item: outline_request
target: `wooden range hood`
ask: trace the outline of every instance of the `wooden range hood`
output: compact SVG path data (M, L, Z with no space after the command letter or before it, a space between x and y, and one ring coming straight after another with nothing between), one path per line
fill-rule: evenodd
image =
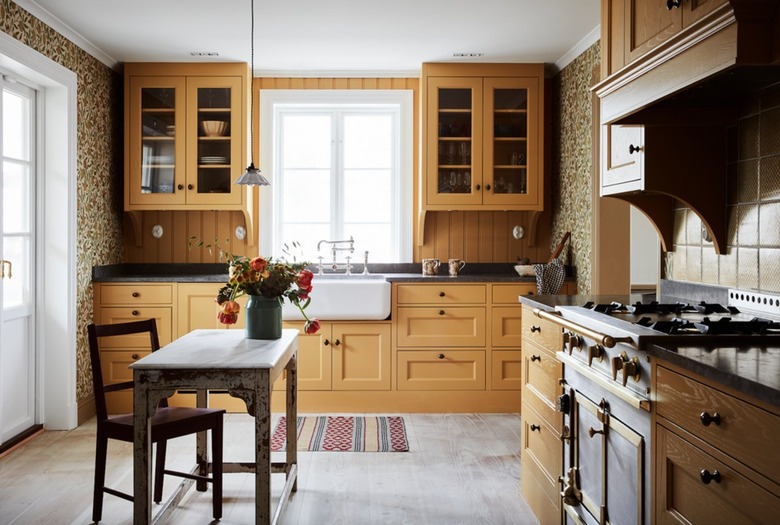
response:
M697 25L681 33L618 71L593 88L600 100L601 150L601 173L609 168L609 151L613 126L635 125L640 127L643 163L641 180L605 189L603 181L601 195L619 198L637 207L655 224L665 252L672 249L672 234L676 201L682 202L698 215L707 229L716 253L725 253L727 225L727 146L728 128L736 124L738 103L770 86L780 85L780 3L775 0L730 0Z

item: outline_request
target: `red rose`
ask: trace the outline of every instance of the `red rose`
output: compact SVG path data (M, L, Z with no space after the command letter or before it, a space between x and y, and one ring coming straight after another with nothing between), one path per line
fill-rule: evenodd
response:
M304 269L298 274L297 281L297 285L303 289L307 289L307 291L311 291L311 282L314 275L310 270Z
M319 319L315 319L305 322L304 331L307 335L315 334L319 331L320 327L320 323Z
M257 257L252 259L249 264L251 268L255 271L260 273L264 272L267 266L268 262L265 258L261 257Z

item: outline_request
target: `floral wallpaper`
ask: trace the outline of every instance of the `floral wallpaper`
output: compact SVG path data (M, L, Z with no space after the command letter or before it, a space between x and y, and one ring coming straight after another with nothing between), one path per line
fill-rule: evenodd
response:
M77 400L82 401L92 393L86 326L93 318L93 294L91 282L92 265L122 263L122 222L121 218L122 174L122 77L60 34L49 27L10 0L0 0L0 30L76 73L78 78L77 169L77 318Z
M559 72L553 79L552 140L552 206L553 214L551 243L557 243L566 231L571 231L570 247L564 251L563 261L576 267L578 293L589 293L591 289L591 268L590 251L592 231L591 201L592 195L592 142L591 125L592 95L590 89L593 70L600 64L600 45L598 41Z

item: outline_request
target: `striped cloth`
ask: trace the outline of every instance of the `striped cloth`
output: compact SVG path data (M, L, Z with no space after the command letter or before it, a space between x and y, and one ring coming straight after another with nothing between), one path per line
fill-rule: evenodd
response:
M399 416L376 416L372 417L354 416L305 416L297 418L298 438L298 451L388 452L404 452L409 451L404 419ZM272 434L271 443L272 451L286 451L286 417L281 417Z

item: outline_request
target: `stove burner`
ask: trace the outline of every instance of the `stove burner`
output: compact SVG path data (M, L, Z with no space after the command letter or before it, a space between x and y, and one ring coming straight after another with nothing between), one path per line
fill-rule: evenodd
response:
M702 300L700 303L691 307L693 309L697 312L702 314L707 315L714 313L724 313L737 314L741 312L735 307L731 306L725 307L717 303L708 303Z
M679 318L676 317L670 320L653 321L650 317L642 317L636 324L647 327L660 332L668 334L695 334L702 333L698 327L692 321Z
M780 334L780 323L760 318L754 318L748 321L733 321L729 318L722 318L717 321L712 321L706 317L700 322L694 323L699 332L714 335L732 334L753 335L776 335Z

